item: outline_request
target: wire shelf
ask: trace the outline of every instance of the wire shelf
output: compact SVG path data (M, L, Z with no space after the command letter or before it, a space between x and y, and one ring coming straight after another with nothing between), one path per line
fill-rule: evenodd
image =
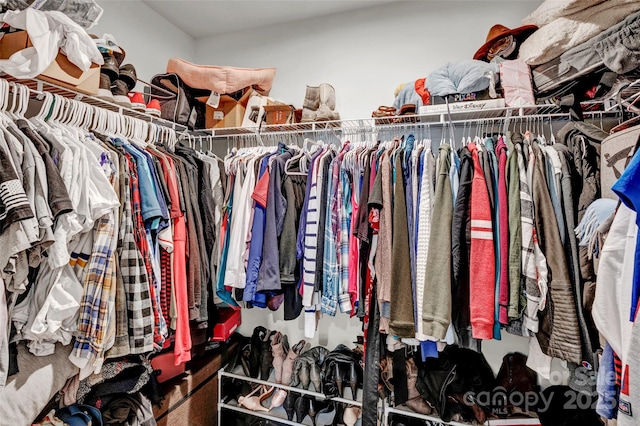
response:
M46 92L82 102L127 116L174 129L180 135L193 138L224 139L262 135L292 134L307 135L325 132L340 136L408 126L444 127L451 125L467 125L473 123L494 122L498 120L516 120L539 119L570 120L570 115L555 104L549 103L519 107L488 108L398 116L287 124L277 124L248 127L239 127L190 130L185 126L90 95L81 93L49 82L37 79L18 79L5 75L6 80L22 84L28 87L37 98ZM585 118L599 118L620 114L620 106L613 98L582 103ZM640 80L627 86L623 93L623 99L639 95Z
M4 75L1 77L8 81L24 85L37 97L44 95L45 92L82 102L90 105L141 120L169 127L179 132L184 132L188 130L187 127L155 116L120 105L110 101L87 94L78 92L43 80L35 79L17 79L8 75Z

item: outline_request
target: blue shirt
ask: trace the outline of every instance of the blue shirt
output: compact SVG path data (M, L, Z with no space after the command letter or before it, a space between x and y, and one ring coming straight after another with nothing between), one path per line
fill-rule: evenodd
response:
M257 307L266 308L267 297L265 293L256 293L259 269L262 259L262 253L264 237L264 232L266 220L266 207L255 202L253 219L251 231L251 239L247 264L246 283L243 295L243 301L250 302ZM274 154L269 154L262 159L260 165L258 179L261 179L266 171L269 160Z
M621 176L611 188L619 197L622 202L630 209L636 212L636 224L640 227L640 215L638 215L640 208L640 155L636 152L631 161ZM636 314L638 299L640 295L640 231L636 242L632 293L630 321L634 322Z
M137 167L141 202L141 211L142 217L146 225L147 221L158 222L163 216L163 212L159 202L152 171L149 164L148 158L144 155L135 147L129 143L125 142L120 139L116 139L116 143L120 143L126 151L135 158Z

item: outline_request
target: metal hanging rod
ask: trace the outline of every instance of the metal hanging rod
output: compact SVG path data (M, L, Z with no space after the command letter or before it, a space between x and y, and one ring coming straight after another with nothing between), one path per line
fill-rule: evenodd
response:
M543 104L523 107L509 107L450 113L451 119L444 113L440 113L382 118L373 118L310 123L303 123L280 125L266 125L254 128L231 128L211 129L212 134L205 136L213 139L226 138L233 138L251 135L285 135L293 133L301 134L327 132L347 134L352 133L370 132L406 127L442 127L450 125L457 125L510 120L541 119L564 120L570 119L570 114L562 111L558 106L551 104ZM603 102L588 102L583 105L590 107L597 106L601 108L597 110L587 110L583 113L586 118L597 118L616 115L619 111L612 108L604 109Z
M558 108L553 111L530 114L525 113L529 108L509 108L501 110L503 114L498 116L474 117L466 117L449 120L427 121L421 121L422 116L416 116L396 117L387 119L345 120L340 122L341 126L328 128L317 126L313 129L306 125L302 126L290 125L291 129L270 131L267 125L260 132L245 128L227 129L221 134L208 135L203 137L213 139L234 139L241 138L283 136L294 134L305 135L312 133L319 134L328 132L345 135L367 132L375 132L379 130L387 130L407 128L441 128L451 125L455 126L493 122L517 122L525 120L569 120L571 114L560 112ZM617 115L618 111L611 110L607 111L597 110L599 111L585 111L583 114L585 118L594 119ZM241 129L237 134L233 131Z
M245 127L190 130L185 126L125 107L105 100L37 79L27 80L20 80L7 76L2 76L7 80L26 85L36 97L41 97L47 92L105 109L174 130L179 137L203 139L212 142L219 139L260 136L302 134L330 132L336 135L369 132L407 127L421 127L432 128L505 120L542 119L562 120L571 117L554 104L544 104L521 107L492 108L477 110L442 112L404 116L301 123L289 124L263 125L256 127ZM582 103L585 107L584 116L589 118L609 116L619 114L623 105L610 99L599 101L591 101ZM628 102L640 94L640 79L625 87L623 99Z

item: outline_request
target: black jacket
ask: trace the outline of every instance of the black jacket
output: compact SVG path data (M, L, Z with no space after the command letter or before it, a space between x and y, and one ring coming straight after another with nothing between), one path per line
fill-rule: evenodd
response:
M496 382L491 368L482 354L472 350L448 345L438 358L429 358L423 363L419 363L419 372L416 386L421 396L436 408L441 419L446 422L450 421L455 414L460 414L464 420L471 421L475 420L482 423L485 419L484 407L479 407L470 396L492 391Z
M469 275L470 249L470 220L471 192L473 176L473 161L470 153L465 146L459 151L460 165L460 172L458 193L453 211L452 228L452 267L453 271L452 294L452 321L461 342L466 342L471 334L467 331L470 326Z

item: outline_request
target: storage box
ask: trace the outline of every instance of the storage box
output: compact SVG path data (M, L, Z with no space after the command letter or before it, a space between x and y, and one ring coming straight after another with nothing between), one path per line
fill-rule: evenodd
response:
M168 351L159 354L151 359L151 364L154 370L159 372L157 377L158 383L163 383L186 372L186 363L182 363L176 366L174 362L175 357L173 351Z
M290 124L294 122L294 108L290 105L283 105L278 104L274 105L265 105L264 107L266 118L266 125L277 124Z
M254 91L252 88L246 88L242 96L238 99L227 94L220 95L218 106L214 108L206 103L205 123L205 128L218 128L241 127L247 104ZM196 98L205 104L208 98Z
M449 104L453 103L462 102L471 102L485 100L491 100L490 94L488 89L481 91L477 92L463 93L453 94L445 96L431 96L430 101L431 105L445 104L449 101Z
M241 324L241 313L239 309L225 308L221 308L219 311L219 319L217 324L215 324L213 331L212 341L227 341L229 338Z
M100 81L100 65L92 63L90 69L85 72L69 61L65 55L59 52L54 62L36 78L55 84L89 95L97 95ZM0 39L0 59L9 59L11 55L21 50L32 46L31 42L26 31L20 31L6 34Z
M476 111L501 108L505 108L505 103L504 98L497 98L488 100L472 101L449 103L449 110L453 113L458 113L468 111ZM435 105L428 105L420 106L418 113L422 115L437 113L447 113L447 104L437 104Z
M287 105L268 97L259 95L258 93L254 93L249 100L247 104L244 117L242 121L242 127L251 128L259 127L261 123L266 122L266 124L285 124L283 123L269 123L267 116L267 109L272 109L272 120L285 118L281 115L278 118L275 111L284 107L288 111L291 107ZM272 107L277 107L277 108L270 108Z

